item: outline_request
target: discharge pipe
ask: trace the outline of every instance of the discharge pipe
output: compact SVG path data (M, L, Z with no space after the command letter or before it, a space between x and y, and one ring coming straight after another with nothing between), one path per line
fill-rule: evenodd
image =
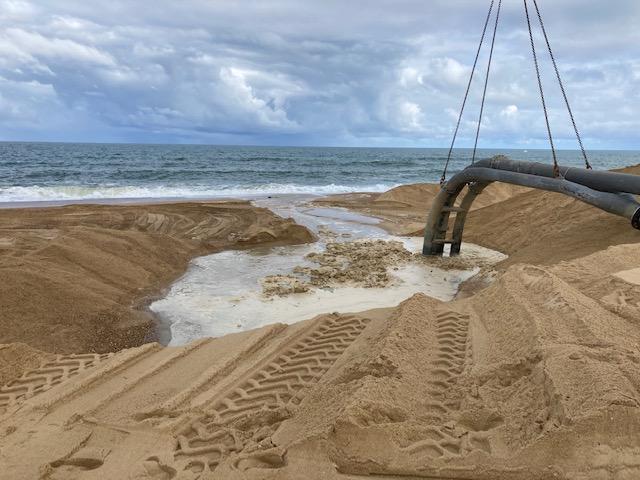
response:
M559 175L566 180L575 183L603 192L618 193L628 193L640 195L640 176L629 174L605 171L597 171L573 167L559 166ZM473 166L489 168L545 177L554 178L553 166L536 162L515 161L503 156L498 156L478 161Z
M560 175L556 178L552 166L531 162L513 161L505 157L496 157L479 161L461 171L444 184L432 204L426 225L423 251L423 255L442 255L446 244L451 244L450 255L457 255L460 250L466 217L474 200L486 186L493 182L499 182L564 194L608 212L628 219L634 229L640 229L640 205L632 194L640 194L640 177L633 175L608 172L598 172L560 166ZM449 218L452 212L457 213L451 238L446 238L449 227ZM460 206L455 206L457 198L468 184L469 190Z
M634 228L640 229L640 203L629 197L606 191L596 190L585 185L571 181L567 178L553 178L552 167L549 167L551 173L549 177L534 173L518 172L494 168L487 168L481 166L484 161L480 161L458 173L445 184L444 188L447 192L452 193L469 183L482 182L500 182L555 192L567 195L594 206L610 213L621 216L630 220ZM592 172L596 173L611 173L609 172ZM527 162L513 162L522 164ZM590 179L595 183L595 179Z

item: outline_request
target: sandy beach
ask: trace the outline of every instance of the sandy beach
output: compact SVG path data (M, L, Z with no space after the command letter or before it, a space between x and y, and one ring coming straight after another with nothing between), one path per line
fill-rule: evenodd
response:
M640 2L448 1L217 1L149 2L0 0L0 267L0 480L640 480L640 54L637 49Z
M491 190L470 216L466 239L510 255L496 265L483 265L480 274L465 283L457 299L445 302L420 293L388 307L351 313L330 312L289 325L278 323L217 338L203 338L175 348L146 342L152 320L142 306L182 274L191 258L210 252L262 244L295 244L314 240L309 230L246 202L120 206L88 206L2 211L3 335L0 404L0 479L353 479L357 478L518 479L630 479L640 476L640 375L640 247L626 222L559 195L508 187ZM348 242L311 257L317 262L306 288L386 282L385 269L412 259L401 246L380 241L361 247L386 258L386 263L366 262ZM337 206L377 216L389 232L416 232L437 187L416 184L381 194L352 194L316 200L315 204ZM270 295L300 294L293 279L267 278L264 289ZM340 267L347 261L355 266L356 278ZM24 317L39 323L28 329Z

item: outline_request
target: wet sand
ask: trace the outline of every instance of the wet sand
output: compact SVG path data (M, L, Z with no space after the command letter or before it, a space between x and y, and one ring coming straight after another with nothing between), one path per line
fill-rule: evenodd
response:
M333 195L314 200L313 204L319 206L341 207L381 219L380 226L395 235L402 235L423 236L426 217L432 201L440 189L438 184L424 184L403 185L382 193L356 193ZM506 184L491 184L476 200L473 205L472 210L499 203L527 190L522 187L513 186Z

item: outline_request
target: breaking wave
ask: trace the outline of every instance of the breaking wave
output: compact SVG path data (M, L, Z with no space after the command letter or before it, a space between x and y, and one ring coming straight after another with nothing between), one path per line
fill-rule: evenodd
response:
M267 184L259 186L240 186L236 185L216 186L206 186L202 185L190 186L121 186L109 185L87 186L18 186L0 187L0 202L21 202L108 199L164 199L173 198L180 199L225 197L250 198L268 195L287 194L300 194L323 195L356 192L382 192L397 186L397 184L349 185L339 185L333 184L316 186L312 185L282 184Z

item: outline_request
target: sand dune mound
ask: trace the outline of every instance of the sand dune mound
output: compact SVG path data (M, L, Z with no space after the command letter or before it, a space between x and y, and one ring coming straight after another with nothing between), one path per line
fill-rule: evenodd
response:
M365 193L334 195L316 200L312 203L347 208L384 219L381 226L394 234L411 235L421 235L424 229L424 223L432 202L440 189L439 184L428 184L424 183L399 186L383 193ZM504 184L495 183L489 186L474 203L472 209L477 209L507 200L515 196L528 191L526 188Z
M277 325L220 339L204 339L180 348L163 348L156 344L150 344L113 355L77 355L61 356L26 374L19 384L10 384L0 391L0 478L20 479L25 478L75 479L102 478L199 478L212 478L229 478L226 474L239 475L246 470L276 469L284 465L286 451L272 442L271 436L283 422L292 417L311 389L317 385L363 334L375 317L328 315L288 327ZM43 421L53 428L34 431Z
M341 473L410 475L440 478L607 478L609 470L632 476L640 474L640 423L636 414L640 401L640 354L637 348L640 336L637 326L615 315L547 271L537 267L525 266L511 268L500 281L473 299L452 304L439 304L425 297L416 296L398 307L383 337L325 387L313 392L300 415L284 426L279 436L292 439L306 430L330 432L322 443ZM331 400L336 416L312 416Z
M303 243L314 239L307 229L246 202L214 202L123 206L101 205L78 205L59 208L0 209L0 343L23 342L40 349L59 353L82 352L107 352L144 343L153 321L144 308L149 297L156 294L184 271L192 257L226 248L244 248L249 245Z
M394 206L403 205L413 207L420 207L437 195L440 188L438 184L412 184L408 185L401 185L381 194L373 201L375 205L380 206L387 204Z
M95 479L102 478L161 479L339 479L372 476L379 478L415 477L477 479L554 479L591 480L640 477L640 327L635 319L607 306L607 292L581 291L582 281L611 277L633 287L635 278L623 262L607 260L625 257L632 271L640 252L635 245L621 246L553 268L525 265L511 266L492 286L469 298L447 304L418 294L395 308L350 315L327 315L289 326L275 325L218 339L204 339L183 347L165 348L152 344L111 355L62 356L51 360L0 392L0 463L7 478Z
M535 190L531 190L508 200L476 210L469 215L465 229L465 240L507 253L510 257L503 266L511 265L517 262L549 265L565 260L579 258L604 249L612 245L634 243L638 241L638 231L632 228L629 221L610 214L572 198L554 193ZM636 174L640 173L640 166L625 168L622 172Z
M611 246L606 249L572 261L564 261L550 267L550 271L588 296L598 301L600 305L614 313L640 325L640 243Z
M627 220L612 215L572 198L559 194L493 182L475 201L465 227L464 240L509 254L509 258L503 263L503 267L519 263L551 265L560 261L582 257L614 245L638 242L637 231L632 228ZM424 232L425 220L434 197L440 188L434 184L401 185L384 193L335 195L314 201L315 203L338 206L366 213L383 219L381 226L394 234L421 236ZM640 174L640 165L619 170L626 173Z
M373 201L375 205L380 205L386 203L390 203L403 205L420 209L427 211L433 199L440 190L440 186L436 184L411 184L397 187L381 194ZM480 208L509 199L515 195L528 191L529 189L522 187L499 183L495 183L490 185L476 201L472 208L475 209Z
M154 343L112 353L87 350L91 353L47 355L20 344L0 348L18 360L0 390L0 479L91 480L117 478L141 480L286 479L426 478L480 480L623 480L640 478L640 244L628 223L568 198L543 192L497 190L485 200L498 202L472 212L467 237L511 254L493 284L467 298L445 303L419 294L392 308L349 314L329 314L288 326L279 324L216 339L206 338L181 347L164 348ZM178 212L164 205L138 212L65 210L51 221L38 212L22 223L9 215L0 234L0 248L11 246L0 259L7 272L18 271L17 282L0 283L25 305L24 292L37 307L40 284L68 283L63 290L78 295L37 311L69 314L82 296L91 300L78 306L77 314L93 305L122 304L124 299L138 298L154 280L184 267L185 258L198 252L259 242L305 241L309 232L241 202L220 205L190 206ZM340 201L379 213L397 228L408 228L430 189L416 186L387 193L343 196ZM319 259L320 268L341 266L348 257L345 245ZM75 334L68 324L48 331L52 340ZM169 258L156 248L163 242L180 254ZM135 317L123 316L122 325L136 325ZM131 250L126 261L116 252Z

